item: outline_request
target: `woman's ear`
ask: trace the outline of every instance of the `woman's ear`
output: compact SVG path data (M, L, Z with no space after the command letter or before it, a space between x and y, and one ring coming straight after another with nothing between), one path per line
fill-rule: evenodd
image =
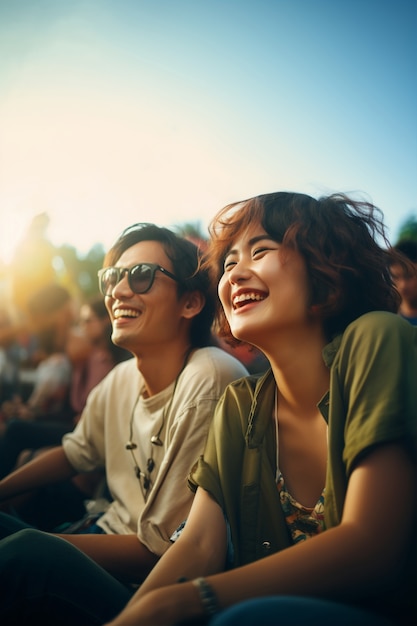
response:
M201 312L205 305L206 299L202 292L198 291L194 291L188 293L184 295L183 317L187 319L191 319L196 316Z

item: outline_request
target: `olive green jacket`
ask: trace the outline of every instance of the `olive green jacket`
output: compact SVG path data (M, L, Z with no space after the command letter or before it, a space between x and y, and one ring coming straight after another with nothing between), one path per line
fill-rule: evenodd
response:
M330 371L330 388L317 405L328 425L328 463L325 490L325 526L329 528L340 524L349 477L358 459L374 446L396 441L403 442L416 460L417 420L417 329L393 313L370 312L357 319L340 335L323 349L323 358ZM275 432L272 418L275 388L272 371L263 375L244 378L229 385L218 404L211 427L204 455L198 461L190 475L190 488L201 486L212 494L223 510L230 526L234 557L233 566L239 566L285 548L291 544L281 507L275 480L276 463ZM416 561L414 557L400 572L398 582L404 592L404 580L416 575ZM387 493L387 515L395 514L395 494Z

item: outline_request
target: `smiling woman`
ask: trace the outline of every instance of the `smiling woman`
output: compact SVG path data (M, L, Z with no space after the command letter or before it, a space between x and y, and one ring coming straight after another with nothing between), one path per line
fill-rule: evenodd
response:
M234 338L244 341L260 348L259 342L266 333L270 333L277 338L279 332L291 333L294 329L299 330L299 325L303 320L311 327L312 321L308 314L309 286L307 282L306 269L302 257L292 250L285 248L270 237L261 225L254 224L248 227L246 231L236 238L233 249L227 253L224 265L224 273L220 280L218 290L223 309ZM248 280L254 272L257 280ZM270 323L266 316L270 315ZM266 349L263 353L268 357Z
M257 197L245 202L228 205L219 213L212 225L212 247L213 275L220 283L220 289L227 279L228 265L235 266L238 252L234 250L238 235L242 237L244 232L247 250L255 265L261 265L264 256L274 250L279 262L279 267L289 272L294 263L294 252L298 253L306 264L310 292L309 296L310 312L321 313L327 338L344 329L348 323L365 311L382 308L396 313L400 298L393 288L389 270L390 254L379 247L378 238L385 235L381 210L367 202L358 202L342 194L336 194L317 200L305 194L278 192ZM357 245L363 247L363 256L356 259L354 247L345 244L348 239L357 240ZM230 335L224 308L218 312L221 329ZM259 237L264 238L269 245L257 245ZM370 231L359 227L362 221ZM260 232L254 235L255 224ZM238 283L246 284L244 280Z

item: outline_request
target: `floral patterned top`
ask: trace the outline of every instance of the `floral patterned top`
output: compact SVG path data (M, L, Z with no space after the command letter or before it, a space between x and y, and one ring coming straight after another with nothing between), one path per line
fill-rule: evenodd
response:
M279 471L277 485L280 497L281 506L283 510L286 522L294 544L305 540L313 536L318 534L324 530L324 500L325 488L314 508L305 507L295 500L287 490L285 486L283 475Z

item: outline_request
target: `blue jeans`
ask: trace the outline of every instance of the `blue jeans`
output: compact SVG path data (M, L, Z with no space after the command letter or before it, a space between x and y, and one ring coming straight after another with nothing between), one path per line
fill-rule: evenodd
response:
M14 521L7 530L3 525L3 534L10 534L0 541L0 625L5 626L39 625L46 626L99 626L109 621L123 609L133 594L133 589L121 583L81 551L65 540L50 534L34 529L17 530L18 522ZM7 516L1 516L4 523Z
M313 598L278 596L274 596L245 601L223 611L211 620L209 626L304 626L309 624L324 626L395 626L392 622L386 621L383 617L359 609L352 606Z

